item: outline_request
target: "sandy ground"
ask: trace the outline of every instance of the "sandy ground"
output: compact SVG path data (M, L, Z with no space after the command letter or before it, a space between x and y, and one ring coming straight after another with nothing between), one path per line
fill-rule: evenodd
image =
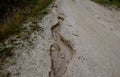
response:
M62 0L59 9L59 11L65 15L65 20L61 28L61 34L68 39L74 44L74 48L76 52L75 54L76 54L75 56L69 65L66 77L119 77L120 75L120 59L119 61L120 55L120 34L119 36L120 28L120 17L119 19L120 14L113 13L113 12L92 2L88 0Z
M119 12L114 10L110 10L93 2L89 0L57 0L54 5L52 11L52 13L45 17L42 24L45 28L45 30L42 37L38 35L37 41L36 39L37 42L34 48L30 49L29 48L21 50L19 51L23 51L20 57L19 55L18 61L16 66L12 66L8 69L12 71L12 77L120 77L120 24L120 14ZM18 73L19 70L19 75Z

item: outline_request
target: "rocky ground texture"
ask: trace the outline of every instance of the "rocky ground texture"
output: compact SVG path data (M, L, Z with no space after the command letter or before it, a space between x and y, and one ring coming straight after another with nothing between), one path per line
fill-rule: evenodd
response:
M120 77L120 59L119 61L120 55L120 12L114 9L115 10L109 10L109 9L99 5L89 0L56 0L56 1L52 6L51 12L46 16L43 18L42 22L37 22L38 27L39 26L43 28L42 33L39 34L39 31L32 34L31 37L36 37L32 40L33 44L32 47L30 46L25 45L17 48L13 50L16 52L16 63L12 65L8 68L6 69L10 72L10 76L7 72L7 77L11 76L12 77Z

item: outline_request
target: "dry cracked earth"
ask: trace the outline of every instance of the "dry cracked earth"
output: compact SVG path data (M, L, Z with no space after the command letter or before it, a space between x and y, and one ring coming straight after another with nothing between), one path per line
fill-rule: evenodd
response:
M30 48L28 47L24 47L15 50L16 54L21 53L18 55L16 55L17 60L17 64L11 66L7 69L11 72L11 77L120 77L120 24L120 12L114 9L110 10L89 0L56 0L52 6L51 11L49 15L45 16L42 22L38 22L38 25L44 27L44 31L43 31L42 35L38 35L35 41L34 47Z

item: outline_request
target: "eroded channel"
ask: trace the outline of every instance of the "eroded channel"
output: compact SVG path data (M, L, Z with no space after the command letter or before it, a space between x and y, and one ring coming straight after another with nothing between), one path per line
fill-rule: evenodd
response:
M50 77L65 77L66 71L67 73L67 68L69 64L72 59L75 52L74 48L73 50L73 45L70 41L63 37L60 33L61 29L60 30L61 24L64 20L64 18L60 16L58 16L58 23L57 23L54 25L53 26L51 29L52 33L52 36L55 42L51 45L50 49L51 63L51 70L49 74Z

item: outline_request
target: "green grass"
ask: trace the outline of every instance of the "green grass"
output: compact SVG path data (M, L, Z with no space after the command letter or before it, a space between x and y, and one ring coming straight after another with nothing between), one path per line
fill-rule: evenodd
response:
M109 6L114 5L120 8L120 0L112 0L114 1L106 0L91 0L101 4L107 6L105 5Z
M48 6L51 2L52 3L53 0L40 0L36 3L33 4L35 4L34 7L30 8L31 7L26 7L23 9L18 10L13 16L6 17L8 18L3 22L1 23L0 28L0 42L4 41L5 39L10 38L8 37L12 35L15 34L21 30L22 25L24 22L26 20L31 17L38 17L38 16L42 18L42 17L48 13L48 12L49 11L45 10Z
M5 65L8 61L7 58L10 57L12 57L14 54L15 53L10 50L13 50L14 46L15 44L15 46L19 44L20 43L16 43L14 38L13 41L11 38L10 43L12 44L8 45L10 44L7 45L5 42L5 39L9 38L12 35L16 34L17 36L17 38L21 38L25 40L27 40L29 45L33 45L32 41L29 41L29 37L31 34L32 33L35 31L38 31L36 32L41 31L42 33L43 29L43 28L38 26L37 23L37 21L33 19L39 19L37 20L41 19L40 20L47 14L48 14L49 10L46 8L50 5L49 4L53 2L53 0L40 0L32 9L28 7L24 7L26 8L20 10L13 15L15 16L9 16L0 26L0 69L4 69L3 66L4 68L4 63ZM29 31L25 29L24 28L22 24L23 24L27 19L29 23L29 19L30 17L30 22L32 22L32 24L30 26ZM16 60L13 60L11 63L14 65L15 63L16 65ZM39 18L36 18L37 17Z

